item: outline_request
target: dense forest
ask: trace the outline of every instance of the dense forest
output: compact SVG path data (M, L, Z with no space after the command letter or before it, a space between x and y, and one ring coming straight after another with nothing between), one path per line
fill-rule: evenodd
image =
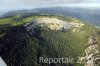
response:
M42 27L41 26L37 26L32 28L32 32L34 32L33 34L29 34L31 33L27 31L26 30L24 26L26 23L31 22L31 21L37 19L35 18L47 17L58 18L65 21L77 21L81 22L81 21L74 18L58 16L49 16L45 15L40 16L36 16L30 15L32 16L27 15L21 16L23 15L17 15L15 16L6 17L1 19L0 20L0 55L4 60L8 66L84 66L84 64L78 64L75 62L79 59L76 57L80 56L84 56L85 54L84 52L88 42L88 38L91 33L95 33L94 34L99 37L97 37L98 41L100 38L99 29L96 28L89 25L85 23L85 25L78 30L80 31L73 32L73 28L66 31L56 31L52 30L46 26ZM65 63L57 64L59 63L55 64L53 63L51 64L39 63L39 57L52 58L56 58L65 57L63 58L70 57L75 58L75 59L73 63L63 64Z

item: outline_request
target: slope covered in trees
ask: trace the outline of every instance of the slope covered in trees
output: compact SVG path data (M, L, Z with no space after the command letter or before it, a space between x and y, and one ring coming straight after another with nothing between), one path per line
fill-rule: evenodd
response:
M25 17L21 15L18 15L13 17L0 19L0 52L1 57L4 59L8 66L84 66L84 64L82 64L80 65L75 62L79 59L76 57L80 56L84 56L84 52L88 42L88 38L91 33L95 33L96 37L98 34L98 39L100 38L99 29L97 29L87 24L86 24L80 28L72 28L65 31L61 31L57 30L57 31L51 29L47 26L40 26L32 27L31 33L32 31L33 33L34 34L30 34L30 32L25 29L24 25L37 19L38 18L43 18L47 17L52 18L57 18L64 21L79 23L83 23L79 20L74 18L69 18L61 16L31 16ZM62 64L53 64L55 63L48 65L50 64L40 63L39 62L39 57L50 58L61 58L59 57L69 58L67 57L75 58L74 63Z

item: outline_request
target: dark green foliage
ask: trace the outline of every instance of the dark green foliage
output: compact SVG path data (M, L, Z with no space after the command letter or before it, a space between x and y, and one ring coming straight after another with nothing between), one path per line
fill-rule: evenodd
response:
M20 26L17 27L12 27L12 28L5 31L7 33L2 37L0 37L0 45L5 45L1 48L1 52L0 54L8 65L9 66L37 66L35 65L39 66L42 65L38 63L39 59L39 57L55 58L66 57L64 58L69 57L77 57L79 55L81 51L80 51L81 49L77 47L73 47L72 44L76 44L78 43L77 40L80 40L77 38L79 37L72 36L71 31L70 29L69 32L52 31L51 29L47 28L42 28L40 27L34 28L35 34L33 35L31 35L27 32L26 31L24 27ZM65 65L63 64L57 64L55 65L54 63L54 66L60 66L58 65L63 66ZM74 39L77 41L76 42L72 43L73 39ZM42 64L43 66L47 66L49 64ZM84 44L83 46L85 46Z
M36 54L36 51L34 50L36 47L35 43L34 38L32 38L26 33L28 32L26 32L24 27L18 26L20 27L12 27L12 28L7 30L6 32L5 30L6 33L7 34L2 37L0 37L0 45L4 45L3 46L1 49L1 53L0 54L8 65L9 66L20 66L20 64L23 66L23 65L30 66L35 63L34 61L35 57L34 54ZM29 63L30 61L31 63ZM33 61L34 63L32 63Z
M79 31L73 32L73 29L67 30L66 33L64 29L64 31L56 31L52 30L47 27L40 27L40 26L33 28L33 29L35 33L31 35L31 34L24 29L26 28L22 26L24 25L19 26L21 25L16 26L12 26L9 24L5 24L0 26L0 54L3 59L4 59L8 66L84 66L84 64L82 64L80 65L75 63L71 64L50 64L52 65L41 63L40 65L39 61L39 57L50 58L58 58L62 57L66 58L70 57L75 58L74 62L75 62L79 59L76 58L79 56L84 56L84 51L87 43L88 37L89 36L91 32L90 27L89 25L85 25L85 26L79 29ZM18 18L16 17L12 18L12 20L17 22L23 20L28 17L30 16L28 15L26 16L21 16ZM68 19L62 17L61 19L66 20ZM57 18L58 17L54 16L53 17ZM52 17L53 16L48 16L48 17ZM70 18L69 21L71 20Z

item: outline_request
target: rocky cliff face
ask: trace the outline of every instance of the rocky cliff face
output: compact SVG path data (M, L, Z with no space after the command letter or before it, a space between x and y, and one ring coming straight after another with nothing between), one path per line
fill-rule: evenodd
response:
M95 37L92 33L88 39L88 45L85 51L86 56L85 57L86 61L85 66L97 66L98 63L100 59L98 47L98 42L97 42Z

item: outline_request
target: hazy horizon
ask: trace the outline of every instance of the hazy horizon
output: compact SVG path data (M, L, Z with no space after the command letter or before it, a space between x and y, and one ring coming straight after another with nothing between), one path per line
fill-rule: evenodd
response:
M100 7L100 1L98 0L0 0L0 9L5 10L13 9L11 10L19 9L23 9L32 8L44 6L53 6L58 5L72 7Z
M88 8L100 8L100 1L98 0L0 0L0 15L1 15L9 11L17 10L28 9L38 8L45 7L53 7L57 6L68 7L73 7Z
M83 8L96 9L100 8L100 4L98 3L88 3L90 4L84 3L80 3L76 4L62 4L48 5L40 5L32 7L33 6L28 7L24 7L16 8L8 8L4 9L6 8L1 8L0 11L0 15L1 15L7 12L17 10L21 10L25 9L30 10L31 9L40 8L53 7L65 7L78 8ZM93 4L94 4L94 5L93 6ZM92 6L89 6L90 5Z

